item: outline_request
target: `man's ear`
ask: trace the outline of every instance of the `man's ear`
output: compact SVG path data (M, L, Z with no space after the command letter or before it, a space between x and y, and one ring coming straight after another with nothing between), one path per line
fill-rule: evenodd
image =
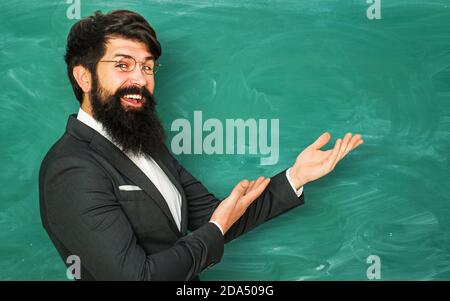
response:
M84 67L80 65L78 65L73 68L73 75L79 86L80 86L84 93L89 93L91 89L92 85L92 77L90 71Z

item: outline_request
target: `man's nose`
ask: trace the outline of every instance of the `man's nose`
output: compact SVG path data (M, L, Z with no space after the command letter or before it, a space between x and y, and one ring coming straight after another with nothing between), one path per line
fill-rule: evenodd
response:
M137 67L131 72L130 77L131 77L130 80L133 85L145 86L148 84L147 79L145 76L145 75L139 66L135 66Z

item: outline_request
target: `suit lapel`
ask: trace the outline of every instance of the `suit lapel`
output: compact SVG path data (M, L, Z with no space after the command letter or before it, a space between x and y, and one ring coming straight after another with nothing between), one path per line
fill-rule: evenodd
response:
M114 166L123 174L146 192L149 196L160 208L164 213L170 222L169 225L178 236L182 236L177 227L169 208L164 198L156 187L140 169L118 148L104 137L97 133L92 137L91 146L105 157ZM183 197L184 195L183 190L179 188L179 183L174 179L173 175L169 172L164 164L161 164L161 168L166 172L172 182L176 185ZM182 223L184 219L184 216L182 216ZM158 158L158 163L161 162Z
M181 233L184 234L186 233L187 229L188 214L187 213L187 201L186 196L180 182L174 176L175 171L171 169L168 168L169 164L164 160L159 157L153 157L153 158L156 162L166 174L172 183L175 185L181 196L182 203L181 204Z

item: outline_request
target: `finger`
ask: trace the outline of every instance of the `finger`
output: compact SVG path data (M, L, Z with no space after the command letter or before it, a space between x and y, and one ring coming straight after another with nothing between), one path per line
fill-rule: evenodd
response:
M364 140L363 139L359 139L355 144L351 150L355 149L359 146L364 143Z
M350 140L352 134L351 133L347 133L342 141L341 145L339 149L339 153L336 159L331 167L331 170L333 170L339 162L344 156L345 149L346 149Z
M343 156L345 156L351 151L356 148L359 143L361 140L361 136L362 135L358 134L354 136L353 137L346 149Z
M256 181L255 180L251 180L253 181L250 181L250 182L248 189L247 187L246 194L252 190Z
M332 167L332 169L334 169L338 162L343 159L346 155L360 144L361 139L358 138L362 137L358 134L358 135L353 136L351 140L348 142L346 146L342 145L341 148L340 154L337 159L334 163ZM345 149L343 152L342 149Z
M264 177L260 176L255 182L253 186L252 185L252 190L256 189L257 188L262 184L265 179ZM246 195L247 194L251 191L247 189Z
M257 177L259 178L250 182L249 186L246 191L246 194L250 192L252 190L259 186L261 182L265 179L264 177L260 176L261 177Z
M364 143L365 142L361 139L359 140L358 140L354 146L349 150L352 151L360 146L360 145Z
M254 187L253 185L253 189L257 188L264 180L265 178L261 176L255 181Z
M342 159L350 141L352 137L352 135L351 133L347 133L344 137L337 159L334 163L332 168L334 169L335 165Z
M234 201L236 201L244 195L248 187L249 183L249 181L247 180L242 180L234 187L229 197L231 199Z
M356 145L354 148L356 148L360 145L364 143L364 140L361 139Z
M254 189L243 197L241 198L240 202L246 207L247 207L261 195L268 185L271 179L269 178L267 178L263 180L257 188L255 185Z
M249 185L249 188L246 190L248 191L252 189L256 181L254 180L252 180Z
M246 194L250 192L250 191L254 189L258 186L260 185L260 184L264 179L265 178L261 176L259 177L257 178L259 179L253 180L249 183L249 186L246 191Z
M313 144L309 145L314 149L319 149L324 146L328 143L331 137L329 133L328 132L324 132Z
M333 165L336 160L340 149L341 143L341 139L337 139L335 143L335 145L331 154L326 161L325 165L329 172L331 170Z

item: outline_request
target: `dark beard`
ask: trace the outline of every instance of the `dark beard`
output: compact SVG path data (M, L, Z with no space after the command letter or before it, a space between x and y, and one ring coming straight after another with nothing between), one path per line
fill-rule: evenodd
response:
M93 114L93 117L100 122L112 141L121 147L123 151L137 155L147 154L150 155L156 155L160 153L163 148L164 144L165 133L160 121L156 114L155 109L156 103L151 93L144 87L140 88L135 86L118 89L115 94L111 95L99 85L97 77L94 75L92 90L90 96ZM120 98L127 94L138 94L142 95L143 105L139 108L130 108L126 109L122 106Z

